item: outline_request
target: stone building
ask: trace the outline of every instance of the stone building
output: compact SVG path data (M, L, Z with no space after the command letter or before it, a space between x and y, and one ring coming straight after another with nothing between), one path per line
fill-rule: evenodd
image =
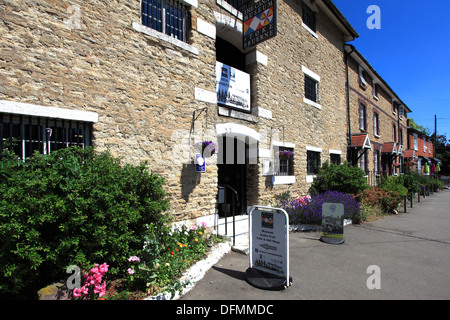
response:
M407 116L411 111L386 82L354 46L347 44L345 48L349 80L348 91L349 102L348 107L350 120L347 134L352 138L349 142L349 161L366 171L371 183L375 183L377 177L383 174L390 175L404 173L405 158L409 156L407 138Z
M255 45L257 33L251 35L250 47L243 49L243 36L257 27L244 24L244 14L251 3L228 0L98 1L64 0L2 0L0 4L0 141L2 145L13 137L20 141L15 150L24 161L35 150L45 153L71 145L94 146L100 151L107 150L129 163L148 161L150 169L166 178L166 188L171 198L171 212L178 221L205 222L210 226L216 224L218 215L232 209L232 197L236 195L236 213L246 212L249 206L262 203L266 197L289 190L292 195L305 195L320 164L328 160L339 163L347 158L347 119L346 70L344 44L359 36L330 0L280 0L267 3L268 11L257 17L262 26L272 26L271 36ZM370 136L372 149L382 152L384 141L400 141L386 127L394 125L403 131L407 108L400 114L401 101L363 59L350 62L352 106L358 106L358 99L367 99L367 112L380 112L380 137ZM218 147L212 156L195 147L210 140ZM367 89L358 84L360 66L367 72ZM371 96L372 81L368 75L377 80L379 101ZM353 117L351 136L360 132ZM198 155L205 156L204 171ZM390 102L397 109L384 111ZM223 187L226 192L218 197L218 187ZM361 56L351 52L350 57Z

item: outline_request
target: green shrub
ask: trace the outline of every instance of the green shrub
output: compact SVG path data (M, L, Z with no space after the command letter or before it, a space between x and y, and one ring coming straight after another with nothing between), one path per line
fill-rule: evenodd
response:
M135 166L128 165L120 166L120 159L113 158L109 153L96 154L92 148L67 148L52 152L50 155L35 154L25 162L19 160L7 150L3 151L0 160L0 259L0 296L15 297L32 297L39 288L53 281L68 278L64 268L71 264L87 268L95 262L107 262L110 266L110 276L114 277L120 269L125 268L129 256L139 254L142 250L148 224L162 224L167 219L163 212L169 208L169 201L163 189L164 180L159 176L148 171L145 163Z
M380 185L379 187L384 190L390 192L394 192L398 193L398 195L402 197L408 194L408 190L403 184L403 177L401 176L386 176L381 179Z
M367 179L363 170L357 167L351 166L347 161L340 165L330 164L327 162L323 164L315 178L309 190L310 194L319 193L324 193L327 191L338 191L349 194L353 194L355 195L360 193L364 190L368 188Z

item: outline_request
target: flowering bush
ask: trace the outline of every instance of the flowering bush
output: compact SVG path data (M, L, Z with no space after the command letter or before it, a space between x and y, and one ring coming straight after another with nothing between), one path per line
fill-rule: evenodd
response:
M218 148L216 144L212 141L203 141L201 142L196 142L195 145L195 150L199 152L201 152L203 157L209 157L216 153L218 150Z
M73 297L80 298L84 295L84 300L91 299L96 299L100 298L104 296L106 291L106 281L102 281L103 276L105 275L108 270L108 266L105 262L101 265L95 264L95 267L91 268L88 273L83 273L84 279L85 277L84 283L82 287L73 289Z
M342 203L344 206L344 219L354 219L358 217L360 205L351 195L336 191L327 191L327 192L288 201L285 202L282 206L288 214L290 218L289 224L321 224L322 220L322 205L325 203Z
M145 246L141 256L131 256L127 259L128 263L128 268L123 271L123 278L118 288L120 294L113 295L108 293L107 297L112 299L129 297L129 294L124 294L130 291L134 293L139 292L147 294L156 294L162 291L168 291L174 294L175 290L181 290L184 284L179 279L183 272L192 265L205 256L206 250L210 243L205 234L206 224L203 223L198 226L194 226L190 228L184 225L178 227L170 227L163 225L158 226L154 225L149 225L149 234L146 240Z

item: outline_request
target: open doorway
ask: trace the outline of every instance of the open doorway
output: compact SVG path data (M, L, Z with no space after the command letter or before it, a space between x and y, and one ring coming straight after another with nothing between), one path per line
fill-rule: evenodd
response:
M218 209L220 217L232 214L234 208L236 215L246 214L247 205L247 171L249 163L248 157L249 153L248 141L248 137L240 137L222 135L218 137L219 146L218 163L218 182L219 188L223 188L223 203L219 203Z

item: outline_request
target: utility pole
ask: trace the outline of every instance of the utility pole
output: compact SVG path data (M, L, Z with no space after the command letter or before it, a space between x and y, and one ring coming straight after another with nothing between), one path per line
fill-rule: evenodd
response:
M435 125L433 146L433 158L436 158L436 150L437 134L437 115L435 115Z

